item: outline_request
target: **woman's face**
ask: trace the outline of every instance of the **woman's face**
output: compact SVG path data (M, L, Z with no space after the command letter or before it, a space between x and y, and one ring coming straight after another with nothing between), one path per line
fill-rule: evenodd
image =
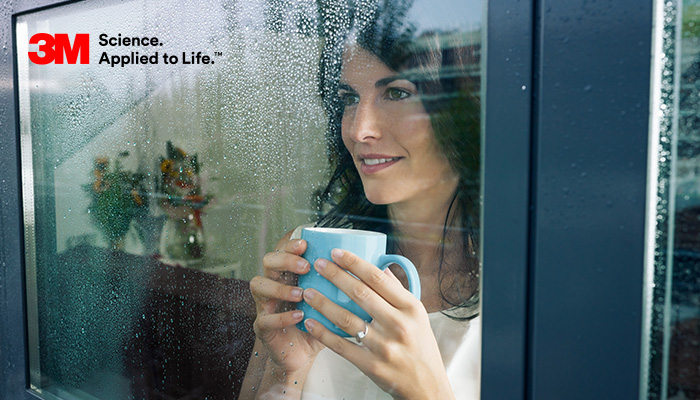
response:
M438 147L429 117L421 102L415 85L390 69L374 55L359 47L354 47L344 52L339 94L344 107L342 122L342 139L353 159L363 183L366 196L373 204L397 204L416 199L423 201L437 195L441 198L451 195L456 188L457 176Z

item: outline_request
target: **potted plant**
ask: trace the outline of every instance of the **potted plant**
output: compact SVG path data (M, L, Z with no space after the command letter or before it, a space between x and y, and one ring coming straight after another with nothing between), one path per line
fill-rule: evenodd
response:
M123 250L124 240L133 220L146 217L148 213L148 198L144 185L145 178L144 174L124 170L121 160L129 156L129 151L120 152L112 167L108 157L99 157L95 159L92 173L93 177L91 184L83 185L83 189L89 194L91 200L87 210L93 222L102 233L110 248L114 250Z
M185 265L200 263L206 251L206 242L202 222L203 210L212 197L204 194L200 172L200 166L196 154L192 155L168 141L166 145L167 156L159 158L160 172L160 178L156 183L156 189L158 193L159 205L168 217L162 231L159 249L161 256L164 260Z

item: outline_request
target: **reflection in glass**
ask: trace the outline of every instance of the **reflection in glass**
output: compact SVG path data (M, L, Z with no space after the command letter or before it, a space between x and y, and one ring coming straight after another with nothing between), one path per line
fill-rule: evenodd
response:
M700 370L698 364L700 353L700 124L698 117L700 90L700 2L692 0L681 2L661 2L657 5L656 40L654 67L655 75L652 114L652 173L650 177L650 193L649 226L645 333L647 337L642 371L643 375L642 399L700 399Z
M329 17L347 8L340 3L320 7L317 1L250 1L204 0L188 3L167 0L114 2L100 0L78 2L17 16L16 31L27 280L31 388L44 398L237 398L254 344L253 321L257 316L248 281L261 272L261 260L283 233L324 216L342 191L342 178L324 192L335 170L327 145L329 97L319 96L319 76L329 44ZM447 1L439 8L426 1L417 1L407 15L420 39L414 43L417 53L438 39L469 51L469 64L456 72L458 78L469 77L469 89L448 98L439 93L425 103L433 125L464 127L471 136L440 137L440 146L474 155L464 167L470 176L462 182L474 197L464 210L478 216L479 156L478 108L474 109L479 90L480 2ZM28 44L30 36L39 33L90 33L90 64L34 64L25 56L37 46ZM113 66L100 61L103 53L122 56L134 52L159 59L158 64ZM99 43L101 33L109 37L156 37L162 46L104 46ZM471 283L465 292L449 290L448 303L477 305L476 287ZM477 218L457 227L468 227L473 252L478 253L478 222ZM212 58L213 64L184 64L199 52ZM472 282L478 280L476 257L469 253ZM163 54L179 56L178 64L165 64Z
M478 399L480 374L479 261L480 162L479 37L475 32L442 29L418 30L410 15L411 1L349 4L346 9L321 8L324 42L320 64L320 93L328 118L327 142L332 174L321 198L323 211L316 225L328 228L350 228L385 232L389 239L389 252L405 256L415 264L422 283L421 305L396 281L378 279L376 262L353 262L336 253L332 260L359 278L343 280L348 275L321 261L300 258L303 245L314 252L326 245L321 237L311 235L306 243L293 240L305 237L301 226L287 233L263 260L263 275L250 281L257 308L255 351L241 392L247 396L304 398L445 398ZM321 275L341 290L307 283L314 278L294 279L299 274ZM369 325L357 314L349 300L354 300L373 317ZM402 269L389 267L395 276L403 277ZM355 337L350 343L335 334ZM330 251L321 258L331 259Z

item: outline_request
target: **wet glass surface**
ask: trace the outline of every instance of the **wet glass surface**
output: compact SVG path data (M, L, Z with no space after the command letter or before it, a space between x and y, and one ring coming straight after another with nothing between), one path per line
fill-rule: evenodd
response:
M316 221L324 210L322 195L331 174L327 144L328 115L319 92L319 62L336 12L349 6L342 2L324 6L312 1L244 1L207 0L187 3L172 1L85 1L18 16L16 28L27 281L30 371L32 389L45 398L236 398L254 341L252 325L256 313L247 282L261 272L261 259L289 229ZM407 18L417 36L423 34L425 47L436 37L470 50L470 69L455 71L475 81L471 96L479 96L482 2L441 1L439 6L427 0L413 3ZM90 65L34 64L24 55L39 48L28 39L37 33L90 34ZM474 136L463 136L448 144L454 148L474 147L472 189L479 190L478 108L455 101L450 112L461 110L476 120L449 122L475 124ZM120 38L158 38L155 46L111 46Z
M700 355L700 124L698 110L700 95L700 1L686 1L681 3L660 2L656 21L657 43L654 60L656 73L652 109L652 146L651 203L654 208L648 217L650 225L646 290L647 323L645 327L648 341L643 368L643 399L700 399L700 371L698 362Z

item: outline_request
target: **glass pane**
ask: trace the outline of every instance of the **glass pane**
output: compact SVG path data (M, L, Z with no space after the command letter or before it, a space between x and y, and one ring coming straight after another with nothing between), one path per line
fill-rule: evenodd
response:
M366 374L321 345L322 341L293 323L273 332L285 342L286 359L307 343L315 350L301 356L313 370L278 369L275 343L256 338L253 326L270 312L291 311L299 300L270 303L260 290L251 293L251 283L278 281L296 287L298 274L279 271L302 259L288 243L306 226L364 229L387 234L386 253L404 255L417 266L424 310L401 285L376 288L375 304L401 311L389 292L413 305L416 314L391 325L374 310L369 325L354 315L352 321L367 333L366 350L376 338L396 337L383 328L408 323L422 334L412 348L395 354L414 354L418 363L433 359L429 381L468 399L479 397L480 345L479 284L481 159L480 152L481 1L352 2L200 0L196 2L95 0L68 4L17 16L16 31L27 280L30 375L32 389L43 398L238 398L282 387L268 384L275 371L289 392L303 389L305 395L391 397L385 392L421 381ZM407 276L390 261L387 266L406 287ZM342 312L334 310L326 314L334 322ZM270 332L259 325L259 338Z
M645 332L647 339L644 355L642 399L700 399L700 339L700 242L698 234L700 227L700 126L698 110L700 95L700 0L687 0L680 2L658 2L655 26L654 89L652 109L652 139L650 184L648 253L647 260Z

